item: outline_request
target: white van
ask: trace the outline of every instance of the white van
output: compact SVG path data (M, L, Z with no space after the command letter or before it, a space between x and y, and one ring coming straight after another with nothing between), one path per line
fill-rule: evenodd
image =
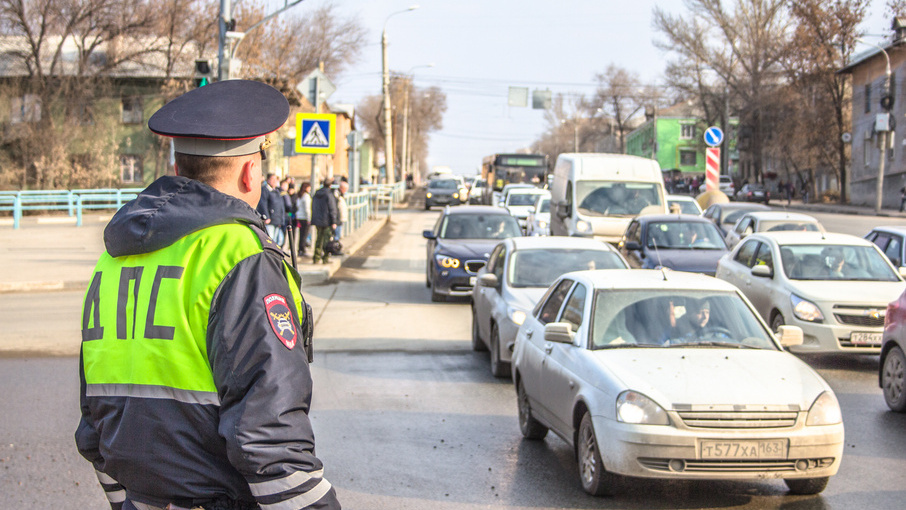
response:
M668 213L665 189L660 168L655 160L630 155L587 153L565 153L558 157L551 185L551 235L591 237L614 244L618 242L632 218L641 214L664 214Z

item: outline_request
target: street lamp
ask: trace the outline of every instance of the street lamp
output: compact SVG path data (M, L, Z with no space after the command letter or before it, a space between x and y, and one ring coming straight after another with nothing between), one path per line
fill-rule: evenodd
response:
M883 180L888 148L888 138L890 115L890 109L892 102L890 97L891 69L889 56L885 49L879 45L865 40L861 38L855 38L856 41L878 48L883 54L886 60L885 81L881 102L881 106L887 111L887 125L881 125L885 129L880 130L880 148L879 163L876 187L876 195L875 214L880 213L883 200Z
M390 19L395 15L411 11L420 7L416 4L404 10L394 12L388 15L383 26L381 43L382 49L382 78L383 98L384 120L385 144L385 164L387 183L392 185L395 180L393 161L392 122L392 117L389 84L389 75L386 26Z
M408 122L410 106L409 103L409 93L410 83L406 83L404 91L403 129L402 148L403 161L402 162L402 169L403 179L410 172L410 144L408 131ZM406 74L407 78L413 75L413 70L421 68L430 68L436 65L433 63L413 66Z

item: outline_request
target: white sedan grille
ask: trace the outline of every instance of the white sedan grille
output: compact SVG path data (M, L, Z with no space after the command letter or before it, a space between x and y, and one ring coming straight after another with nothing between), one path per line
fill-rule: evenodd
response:
M674 406L686 426L694 428L723 429L771 429L794 427L797 421L799 412L797 406L770 408L762 407L753 409L742 406L733 409L711 408L707 409L695 408L691 406Z

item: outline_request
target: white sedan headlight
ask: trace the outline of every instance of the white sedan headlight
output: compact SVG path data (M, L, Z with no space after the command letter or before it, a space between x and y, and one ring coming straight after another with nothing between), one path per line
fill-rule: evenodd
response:
M581 233L592 233L592 228L590 223L586 221L582 220L578 220L576 223L576 230Z
M801 320L812 322L820 322L824 320L823 315L817 305L807 300L801 298L791 293L791 302L794 315Z
M522 325L526 317L526 313L524 311L512 308L508 308L508 315L510 319L514 324L518 326Z
M826 391L821 394L815 401L810 408L806 422L806 426L814 426L838 424L842 422L842 413L838 401L832 392Z
M543 229L547 227L547 223L544 221L538 221L538 226Z
M652 400L644 395L635 391L627 390L619 395L616 402L616 412L617 420L621 422L635 424L660 425L669 425L670 421L666 411Z

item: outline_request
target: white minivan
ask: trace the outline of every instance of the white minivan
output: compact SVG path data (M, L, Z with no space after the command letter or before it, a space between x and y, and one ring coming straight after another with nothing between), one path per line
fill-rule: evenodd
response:
M593 153L565 153L558 157L551 185L551 235L591 237L614 244L618 243L631 219L641 214L664 214L668 213L666 194L660 167L655 160L628 155Z

